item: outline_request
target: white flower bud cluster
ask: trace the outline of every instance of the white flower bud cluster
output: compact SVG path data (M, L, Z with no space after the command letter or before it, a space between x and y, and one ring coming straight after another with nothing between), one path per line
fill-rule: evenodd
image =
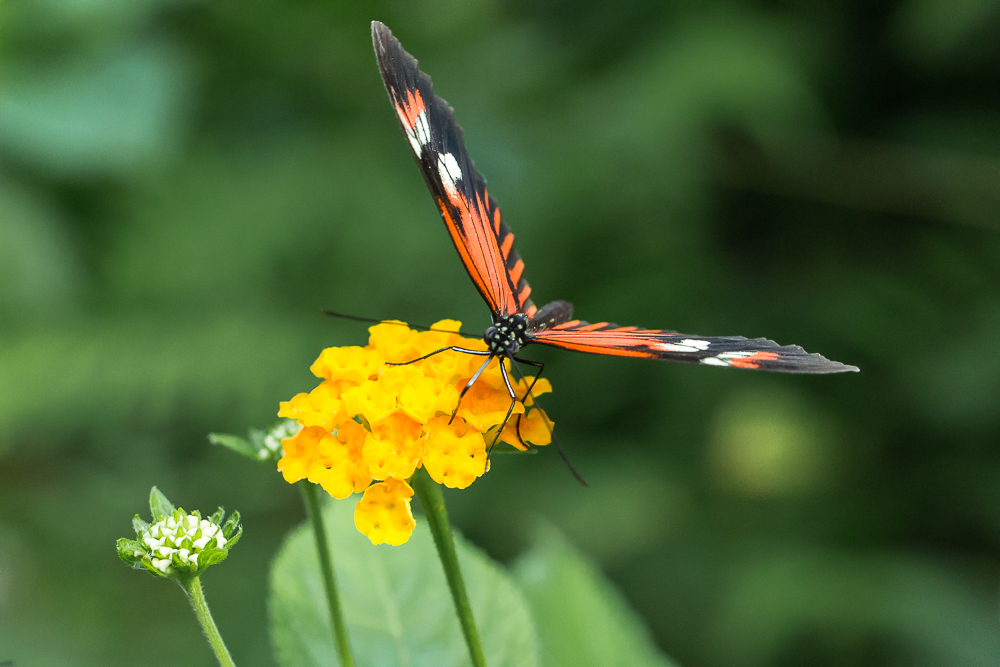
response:
M284 422L273 429L264 437L263 441L264 447L259 450L259 456L262 460L270 458L274 453L283 454L282 440L290 438L294 436L301 430L302 426L295 421L289 419Z
M165 574L172 565L181 567L187 565L192 571L198 567L197 557L206 548L224 548L227 542L219 526L206 519L190 514L177 517L167 517L154 524L141 536L141 541L150 549L150 559L153 566Z

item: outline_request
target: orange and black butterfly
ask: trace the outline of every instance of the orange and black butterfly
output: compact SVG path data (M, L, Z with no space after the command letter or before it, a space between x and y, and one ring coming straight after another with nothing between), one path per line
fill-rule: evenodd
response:
M524 278L524 263L513 246L514 236L502 220L500 210L465 149L462 129L456 124L452 107L434 93L430 77L419 70L417 61L405 51L389 29L379 22L372 22L373 41L380 72L399 121L452 240L471 279L490 308L493 322L483 335L489 351L446 348L479 355L514 359L520 348L531 343L596 354L657 359L685 363L791 373L824 374L859 370L855 367L831 361L818 354L809 354L799 346L781 346L770 340L689 335L666 330L650 330L602 322L594 324L572 318L572 303L557 300L537 309L530 298L531 288ZM501 368L511 396L515 397L502 363Z

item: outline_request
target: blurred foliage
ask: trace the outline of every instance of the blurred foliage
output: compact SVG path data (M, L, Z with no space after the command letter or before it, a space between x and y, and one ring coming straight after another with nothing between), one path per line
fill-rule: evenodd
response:
M538 524L533 541L510 573L456 534L456 548L488 665L527 667L542 665L669 667L673 665L656 648L641 620L587 558L573 549L552 525ZM368 539L355 529L352 503L327 501L323 514L354 658L361 665L432 667L469 664L469 657L428 522L419 517L412 538L401 548L374 550ZM295 667L329 664L336 652L314 538L309 525L302 525L282 545L270 574L269 612L278 665Z
M469 664L469 650L462 636L455 608L428 523L421 518L409 543L397 549L374 549L369 539L355 528L353 502L327 502L323 513L354 658L359 665L430 667L459 667ZM314 536L308 524L298 528L282 546L271 572L269 610L277 663L285 667L307 667L331 664L336 653ZM508 573L458 536L456 546L488 664L500 667L538 667L538 640L528 603Z
M537 302L568 298L584 318L702 333L772 337L863 368L861 374L835 377L780 377L531 350L556 388L546 407L591 489L578 487L553 453L497 459L491 473L465 491L447 493L452 515L465 534L494 557L511 562L527 546L536 515L557 525L604 569L648 623L658 644L686 667L734 665L994 666L1000 653L997 606L1000 572L1000 184L1000 2L993 0L618 2L536 0L214 3L197 0L42 0L0 5L0 660L59 666L122 664L138 656L170 655L166 664L211 664L182 597L121 568L112 548L153 484L192 506L230 505L244 509L245 546L210 576L214 614L238 665L271 664L265 605L268 565L283 535L303 515L296 493L274 473L207 444L205 433L271 425L279 402L312 384L307 368L323 347L365 341L364 326L322 318L319 308L426 323L450 316L481 332L489 315L458 263L387 102L371 51L369 22L389 25L456 109L470 149L516 234Z

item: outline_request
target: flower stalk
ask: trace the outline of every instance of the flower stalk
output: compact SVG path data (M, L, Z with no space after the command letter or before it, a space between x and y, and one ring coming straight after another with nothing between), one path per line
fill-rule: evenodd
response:
M242 535L239 512L233 512L227 520L222 507L205 520L197 510L190 513L174 506L167 497L154 486L150 492L150 510L153 520L152 525L136 515L133 520L133 528L136 534L136 540L121 538L115 543L120 559L135 569L144 569L157 578L174 579L185 592L205 635L222 667L234 667L233 661L210 614L200 580L200 574L213 565L225 560Z
M486 660L459 564L442 492L440 487L423 468L415 471L411 481L430 527L452 596L460 623L469 651L472 662L475 667L486 667Z
M190 575L188 576L179 576L176 581L184 590L195 614L209 643L213 650L219 663L223 667L236 667L213 619L205 599L199 575Z
M338 591L320 504L315 484L305 480L299 484L314 535L327 598L335 642L342 667L354 667L355 663L350 648L347 631Z

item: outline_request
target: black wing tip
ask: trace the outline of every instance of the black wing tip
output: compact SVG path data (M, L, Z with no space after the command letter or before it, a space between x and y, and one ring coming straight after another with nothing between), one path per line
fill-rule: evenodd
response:
M861 372L858 367L849 365L834 361L822 357L819 361L820 365L814 368L805 368L800 372L808 374L828 374L851 373Z
M803 355L782 355L783 358L792 362L792 366L784 367L780 364L773 366L766 362L760 365L759 370L804 374L815 374L820 375L861 372L858 367L831 360L818 353L806 353L802 350Z
M757 370L776 372L806 374L832 374L852 372L861 372L859 367L831 360L818 353L809 353L799 345L789 345L783 346L772 340L764 338L748 339L740 336L726 337L739 345L746 343L754 344L760 351L768 351L772 350L779 353L781 359L792 362L792 365L783 367L780 363L775 365L765 362Z
M385 57L389 47L394 43L398 45L398 41L394 36L391 30L384 24L378 21L372 21L372 41L375 52L380 61Z

